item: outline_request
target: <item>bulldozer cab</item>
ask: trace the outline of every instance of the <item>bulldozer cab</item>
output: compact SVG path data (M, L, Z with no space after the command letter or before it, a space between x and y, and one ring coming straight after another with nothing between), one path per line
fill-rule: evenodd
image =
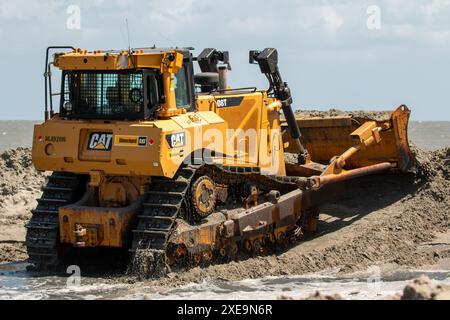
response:
M174 101L174 109L185 109L179 113L195 110L195 92L193 80L193 58L191 53L187 48L171 52L178 57L179 62L170 70L165 70L164 65L157 64L157 59L163 59L165 52L154 49L147 52L139 51L135 53L140 57L147 55L155 60L155 64L149 63L136 64L137 58L130 53L111 54L98 52L93 53L92 57L86 56L86 52L76 51L55 57L54 65L62 69L61 91L60 98L59 116L68 119L85 119L146 120L155 119L157 110L170 101ZM51 98L54 94L50 86L45 88ZM164 84L165 78L171 81L168 86ZM104 56L102 60L97 59L99 54ZM117 60L108 64L108 59ZM173 60L167 62L173 65ZM54 113L52 108L49 113Z

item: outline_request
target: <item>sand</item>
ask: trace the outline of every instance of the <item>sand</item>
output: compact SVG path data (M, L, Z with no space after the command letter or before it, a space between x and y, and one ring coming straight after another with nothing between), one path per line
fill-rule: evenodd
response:
M450 286L448 285L436 283L425 276L412 280L408 285L404 287L403 294L397 297L402 300L450 300Z
M27 259L26 251L23 243L25 236L25 225L31 216L30 210L36 205L35 199L40 197L41 189L45 179L44 174L39 173L33 168L31 158L31 150L27 148L19 148L6 151L0 154L0 262L8 262Z
M450 148L432 152L425 152L415 149L418 161L416 175L382 175L372 176L348 182L340 186L339 201L325 205L321 210L319 232L315 237L302 242L285 252L270 256L253 258L224 265L215 265L204 268L196 268L178 273L171 273L165 278L147 281L149 285L165 285L176 286L192 282L199 282L207 278L216 278L232 280L269 276L292 275L325 270L338 269L341 274L364 270L369 266L378 265L398 267L403 266L414 267L433 264L450 257L449 245L430 245L438 236L444 239L450 239L449 229L450 201ZM35 206L35 198L39 197L40 188L46 177L32 168L29 149L20 148L0 154L0 263L25 260L26 256L23 244L25 232L24 226L30 216L29 209Z
M450 285L440 283L437 281L432 280L426 276L422 276L411 280L406 284L401 293L382 297L381 300L450 300ZM332 294L324 294L317 290L316 292L304 297L296 297L289 295L282 295L276 298L280 300L343 300L342 296L338 293Z

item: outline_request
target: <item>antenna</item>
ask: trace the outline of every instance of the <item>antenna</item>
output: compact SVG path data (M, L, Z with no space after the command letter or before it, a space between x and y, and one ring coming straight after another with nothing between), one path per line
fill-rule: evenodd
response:
M130 37L129 31L128 20L129 19L125 18L127 33L128 42L128 46L129 52L131 52Z
M172 40L165 36L160 32L158 30L158 35L164 39L165 40L171 43L172 46L177 47L177 46Z

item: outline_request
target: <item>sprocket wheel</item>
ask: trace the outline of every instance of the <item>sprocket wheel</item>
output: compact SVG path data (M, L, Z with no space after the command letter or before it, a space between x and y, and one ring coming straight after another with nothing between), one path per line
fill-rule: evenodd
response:
M191 187L191 201L195 211L195 214L200 218L204 218L211 214L216 206L217 198L217 194L214 181L207 176L201 176L194 181Z

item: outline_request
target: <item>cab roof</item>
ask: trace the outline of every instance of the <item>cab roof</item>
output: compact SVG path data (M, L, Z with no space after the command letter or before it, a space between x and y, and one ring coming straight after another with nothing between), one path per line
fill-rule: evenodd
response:
M183 61L183 57L188 54L194 48L162 48L151 47L147 48L140 48L121 50L109 50L105 51L99 50L90 51L81 49L75 49L71 51L62 53L55 53L53 64L61 70L113 70L142 69L147 68L158 69L162 72L176 72L182 67Z

